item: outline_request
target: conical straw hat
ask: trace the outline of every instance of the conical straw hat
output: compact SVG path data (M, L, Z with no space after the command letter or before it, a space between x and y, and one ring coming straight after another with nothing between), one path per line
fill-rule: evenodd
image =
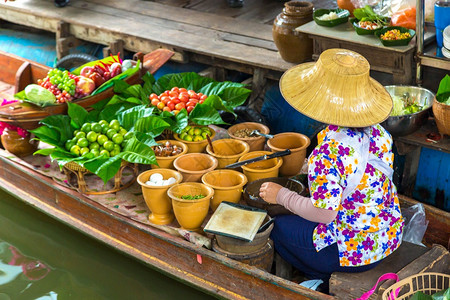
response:
M280 89L283 96L289 104L301 113L323 123L348 127L365 127L382 122L389 116L393 106L392 98L382 85L370 77L370 67L368 62L361 54L345 49L328 49L321 54L317 62L304 63L291 68L284 73L280 80Z

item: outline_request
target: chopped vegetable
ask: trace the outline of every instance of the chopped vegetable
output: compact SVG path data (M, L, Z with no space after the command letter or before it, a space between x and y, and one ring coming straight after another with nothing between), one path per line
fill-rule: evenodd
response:
M394 96L392 97L393 101L393 109L391 113L391 116L398 116L415 113L420 111L424 108L416 103L416 98L414 97L406 97Z
M366 6L362 8L358 8L353 11L354 16L360 21L370 21L376 23L381 27L387 24L386 20L388 20L384 17L376 14L369 5L366 5Z
M371 30L373 30L381 28L383 26L380 23L371 21L359 21L358 24L358 26L364 29Z
M386 31L383 35L382 33L381 38L383 40L401 40L410 38L411 36L409 32L401 33L400 30L396 29Z
M200 199L205 197L205 195L200 194L198 195L185 195L181 196L181 199L190 200Z
M327 21L337 19L339 17L337 13L336 15L336 12L330 12L330 13L322 15L322 16L316 18L323 21Z

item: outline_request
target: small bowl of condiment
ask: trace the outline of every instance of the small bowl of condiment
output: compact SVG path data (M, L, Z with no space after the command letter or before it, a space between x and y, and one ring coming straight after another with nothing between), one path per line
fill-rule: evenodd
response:
M245 142L249 145L250 149L249 151L260 151L264 149L266 138L252 133L254 130L258 130L260 132L264 134L269 134L270 130L268 127L263 124L255 122L242 122L244 123L239 123L232 126L226 130L231 138L240 140Z
M319 25L328 27L332 27L347 22L350 15L349 11L345 9L318 9L314 11L313 16L314 21Z
M376 31L375 34L380 39L381 43L385 46L405 46L409 44L409 43L415 35L415 31L404 27L393 26L391 27L387 27Z
M158 168L162 168L175 169L173 162L175 159L184 154L188 152L188 146L184 143L180 141L174 140L160 140L157 146L153 146L152 148L155 153L156 160L159 165L151 165L152 169Z

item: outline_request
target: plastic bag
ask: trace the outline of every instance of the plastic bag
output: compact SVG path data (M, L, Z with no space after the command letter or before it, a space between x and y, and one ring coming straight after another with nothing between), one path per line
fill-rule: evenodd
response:
M391 19L391 25L394 26L398 26L405 27L409 29L416 30L416 8L415 6L413 7L409 7L396 12L392 14Z
M415 244L425 246L422 244L422 240L428 225L429 221L426 220L425 211L424 207L422 203L419 203L407 208L402 209L402 214L405 220L403 231L403 240Z

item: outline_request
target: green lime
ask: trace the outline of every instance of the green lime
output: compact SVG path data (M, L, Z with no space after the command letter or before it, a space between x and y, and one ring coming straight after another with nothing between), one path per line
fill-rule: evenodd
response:
M91 152L90 151L88 147L82 147L80 150L80 155L83 156L87 153Z
M133 137L133 132L129 131L131 132L127 132L123 137L124 137L124 140L128 140Z
M86 133L87 133L91 131L91 125L90 123L86 123L82 125L81 130L82 131Z
M98 150L100 147L99 143L95 142L91 142L93 143L90 143L89 147L91 150L96 149Z
M127 130L122 127L119 128L121 129L117 132L124 136L125 135L128 133Z
M92 143L92 142L96 142L98 134L97 133L93 131L89 131L86 136L87 140Z
M77 145L73 145L70 150L71 153L76 155L79 156L80 154L80 152L81 148Z
M194 135L198 136L201 135L202 131L200 128L195 128L193 132L194 134Z
M194 135L193 141L197 142L198 141L202 141L205 139L200 135L196 135L195 137Z
M121 144L124 140L123 136L119 133L117 133L113 135L112 140L115 144Z
M207 127L204 127L203 126L202 131L207 133L207 134L211 136L212 134L211 130Z
M98 123L92 123L91 126L91 130L97 133L100 133L102 129L102 126Z
M186 132L182 132L179 136L180 139L185 140L185 138L187 135L187 133Z
M78 140L82 138L85 138L86 137L86 133L81 131L80 131L76 133L75 138Z
M109 129L110 129L108 124L102 124L101 127L102 127L101 132L102 134L106 134Z
M113 150L116 151L116 150L120 152L119 153L121 152L122 148L120 145L116 144L114 144L114 146Z
M100 134L99 136L98 134L97 141L99 144L99 145L103 146L103 145L107 140L108 142L108 137L106 135Z
M110 157L110 155L109 151L108 151L104 149L102 150L101 150L99 154L100 154L100 156L106 155L104 156L109 157Z
M77 145L81 147L87 147L89 144L88 140L85 138L82 138L78 139Z
M100 120L98 123L103 126L104 125L109 125L107 121L105 120Z
M110 151L114 149L114 144L113 142L108 140L109 141L106 141L103 145L104 149L108 151Z
M68 140L65 144L65 149L68 151L70 151L71 147L77 144L73 141L72 140Z
M110 156L112 157L117 155L121 152L119 151L114 149L110 152Z
M184 132L188 132L191 128L192 127L188 125L181 131Z
M109 139L113 139L112 138L117 132L116 130L112 129L108 129L108 132L107 130L106 134Z
M100 155L100 153L99 149L91 149L90 152L96 157Z
M188 136L187 134L184 138L185 141L192 141L193 140L193 136L188 134Z
M192 128L187 131L188 135L192 135L191 136L195 135L195 128Z
M202 135L203 139L206 139L209 134L206 132L202 132L201 137Z
M121 130L120 129L120 124L118 120L114 119L109 123L109 128L113 129L117 131Z

